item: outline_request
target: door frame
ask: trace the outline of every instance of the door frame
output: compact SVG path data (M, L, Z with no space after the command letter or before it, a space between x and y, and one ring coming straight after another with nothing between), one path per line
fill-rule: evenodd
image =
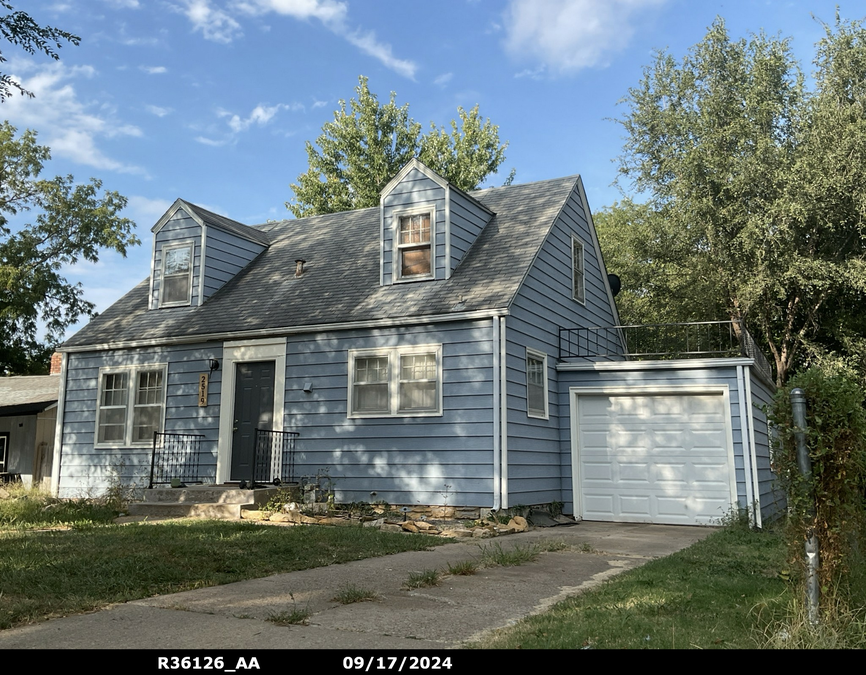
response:
M569 387L572 493L574 516L577 520L583 518L583 493L581 487L580 464L580 443L578 407L580 395L596 396L637 395L643 396L662 395L717 395L721 397L723 404L728 464L728 477L731 501L734 506L738 505L735 456L733 437L732 410L730 398L730 389L727 384L708 385L643 385L587 387Z
M234 407L236 371L235 364L246 362L275 361L274 394L273 431L282 431L285 393L286 359L287 337L255 340L226 341L223 345L223 358L220 366L222 382L220 397L219 437L217 463L217 483L229 482L231 470L231 452L233 433Z

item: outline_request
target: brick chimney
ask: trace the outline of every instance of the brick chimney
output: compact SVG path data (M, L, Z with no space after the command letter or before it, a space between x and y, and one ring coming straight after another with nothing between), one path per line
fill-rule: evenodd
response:
M61 373L62 359L62 354L58 352L54 352L51 357L50 368L50 375L57 375Z

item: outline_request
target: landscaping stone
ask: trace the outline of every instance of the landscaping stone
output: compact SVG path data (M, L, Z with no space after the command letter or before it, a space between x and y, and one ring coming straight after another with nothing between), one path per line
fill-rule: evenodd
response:
M407 521L403 523L402 522L401 526L404 531L415 533L419 532L419 529L413 521Z
M507 527L512 528L517 532L523 532L527 531L529 526L527 520L520 516L514 516L509 522Z
M246 520L253 520L260 521L268 519L268 512L256 510L250 510L242 509L240 512L241 519Z

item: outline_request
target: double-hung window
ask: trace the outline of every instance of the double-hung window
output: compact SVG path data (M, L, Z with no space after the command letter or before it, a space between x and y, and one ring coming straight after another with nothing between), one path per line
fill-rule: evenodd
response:
M527 402L527 416L537 418L548 419L548 392L547 369L547 354L527 349L526 354L526 380Z
M573 299L581 303L585 303L585 277L584 254L584 245L576 238L572 237L572 285Z
M441 345L363 350L349 350L349 417L422 416L442 415L442 368Z
M175 306L185 306L190 304L191 300L193 261L193 247L192 242L180 245L164 246L162 250L162 272L160 302L160 307Z
M402 280L428 278L433 276L432 234L435 215L434 209L426 209L418 212L402 214L397 217L397 256L398 278Z
M152 444L154 432L162 430L164 417L166 368L163 364L123 368L102 368L99 375L96 438L96 446L125 446L148 445Z

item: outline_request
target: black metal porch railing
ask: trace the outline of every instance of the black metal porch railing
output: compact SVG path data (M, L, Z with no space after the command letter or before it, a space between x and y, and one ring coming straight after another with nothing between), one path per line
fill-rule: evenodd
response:
M772 369L768 361L758 349L754 340L742 322L728 321L701 322L560 329L560 360L570 358L625 357L636 360L651 359L667 360L672 359L712 358L746 356L754 359L756 367L772 379Z
M154 432L154 436L149 484L149 488L162 484L171 484L175 478L184 484L199 483L214 483L215 479L212 466L206 469L202 467L202 440L205 435Z
M294 483L294 464L295 442L299 434L294 432L275 431L255 428L255 449L252 464L252 473L251 488L258 484L271 484Z

